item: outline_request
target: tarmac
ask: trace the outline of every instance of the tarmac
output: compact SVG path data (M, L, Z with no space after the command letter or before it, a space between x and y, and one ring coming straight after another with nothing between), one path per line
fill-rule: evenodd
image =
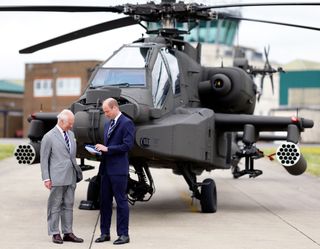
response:
M61 245L53 244L47 234L46 211L48 192L42 183L39 165L19 165L13 157L0 161L0 235L0 249L75 248L111 248L118 247L138 249L151 248L174 248L253 249L320 249L320 178L314 177L306 173L300 176L292 176L276 162L265 159L256 160L255 168L263 170L264 174L256 178L249 178L245 176L234 180L229 170L218 170L203 174L200 179L209 177L214 179L216 183L218 196L218 211L213 214L201 214L199 201L195 200L191 202L190 193L183 177L172 174L171 170L163 169L151 169L156 187L156 193L149 202L137 203L130 207L130 244L114 246L112 241L116 239L115 217L116 213L114 209L111 232L111 242L97 243L93 241L100 235L99 224L99 210L82 210L78 209L81 200L86 199L88 181L83 181L78 184L76 191L76 198L74 210L74 233L85 240L84 243L78 244L67 242ZM94 176L97 172L97 169L84 172L84 179ZM97 163L89 163L96 166Z

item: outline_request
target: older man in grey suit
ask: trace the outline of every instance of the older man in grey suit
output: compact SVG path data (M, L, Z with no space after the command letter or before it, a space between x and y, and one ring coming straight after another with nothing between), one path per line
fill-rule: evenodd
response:
M57 125L44 135L41 144L41 149L40 156L42 176L45 187L51 191L48 200L48 210L47 214L48 228L48 234L52 237L52 241L55 243L61 244L65 241L81 243L83 239L79 238L74 235L72 230L74 197L76 186L76 182L82 180L82 173L80 168L76 162L76 144L73 132L70 130L74 123L74 114L69 110L64 110L57 115L58 120ZM64 235L63 239L61 239L59 225L61 219L61 230Z

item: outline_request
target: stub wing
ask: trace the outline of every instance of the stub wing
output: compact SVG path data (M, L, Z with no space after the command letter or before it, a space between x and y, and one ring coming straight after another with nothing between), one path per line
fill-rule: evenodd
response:
M289 173L293 175L299 175L305 172L307 164L297 145L300 138L300 134L304 129L313 127L314 123L312 120L308 119L293 117L274 117L264 116L246 115L224 114L216 114L215 119L216 129L217 129L223 132L241 132L237 138L243 142L244 146L242 149L235 154L238 158L245 157L246 163L246 169L242 171L236 170L233 173L236 178L246 174L255 177L263 172L253 169L253 159L256 159L258 152L254 145L257 141L265 139L259 132L270 131L286 131L286 136L268 136L268 140L285 140L285 142L280 145L276 153L276 158Z

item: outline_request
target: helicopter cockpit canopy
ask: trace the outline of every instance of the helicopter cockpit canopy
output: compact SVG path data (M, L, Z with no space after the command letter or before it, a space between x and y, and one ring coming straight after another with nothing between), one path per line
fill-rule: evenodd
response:
M113 86L128 89L136 88L148 89L147 94L152 94L153 106L156 108L162 108L163 105L170 89L172 89L174 96L180 93L179 71L177 59L165 46L154 43L132 43L123 46L117 51L106 61L99 67L91 80L91 87L95 88Z
M98 70L92 80L91 85L94 87L107 86L130 87L146 87L146 67L148 59L149 54L151 50L149 47L143 47L140 45L134 45L125 45L113 54Z

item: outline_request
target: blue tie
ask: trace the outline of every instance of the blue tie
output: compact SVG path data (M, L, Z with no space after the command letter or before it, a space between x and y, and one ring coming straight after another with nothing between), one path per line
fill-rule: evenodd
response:
M111 134L115 127L115 120L112 119L108 130L108 135L107 133L108 138L109 138Z
M67 145L68 150L70 153L70 142L67 134L66 131L63 131L64 135L64 138Z

